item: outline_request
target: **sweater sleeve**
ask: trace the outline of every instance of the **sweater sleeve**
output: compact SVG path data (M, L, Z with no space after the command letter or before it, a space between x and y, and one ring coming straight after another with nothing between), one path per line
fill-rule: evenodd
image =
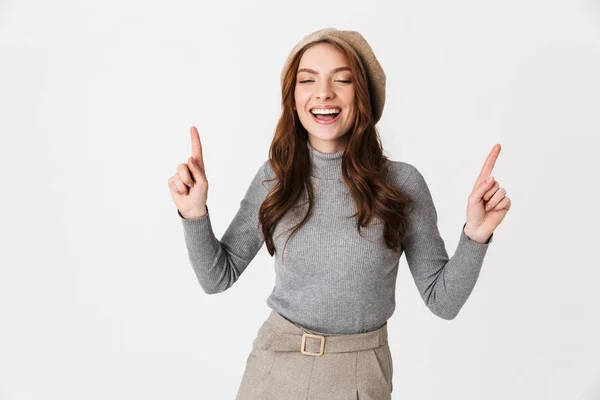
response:
M239 209L220 240L216 238L212 228L210 211L207 205L207 214L199 218L193 219L185 219L177 209L178 214L182 222L185 241L188 253L188 257L202 289L208 294L214 294L222 292L229 288L236 282L258 252L264 243L264 238L258 222L258 211L267 193L265 170L268 160L258 170L246 191L245 195L240 202Z
M449 258L443 240L440 235L437 224L437 212L429 189L422 174L413 166L409 164L411 170L402 190L413 202L409 209L409 213L407 217L407 231L403 241L403 247L409 268L422 299L434 315L444 319L450 320L455 318L470 295L478 278L486 252L493 239L493 235L483 244L470 240L465 234L464 229L465 223L461 228L458 244L453 256Z

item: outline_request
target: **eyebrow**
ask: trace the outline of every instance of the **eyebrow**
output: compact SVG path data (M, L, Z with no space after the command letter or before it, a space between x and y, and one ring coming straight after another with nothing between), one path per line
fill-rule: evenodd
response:
M330 71L330 73L335 73L341 71L348 70L346 71L351 71L350 67L345 66L341 67L335 68ZM302 68L297 71L297 75L298 74L302 72L306 72L314 74L318 74L318 72L314 70L307 68Z

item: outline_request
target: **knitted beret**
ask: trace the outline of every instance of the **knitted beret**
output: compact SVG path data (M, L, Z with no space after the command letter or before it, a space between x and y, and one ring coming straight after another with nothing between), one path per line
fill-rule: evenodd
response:
M339 44L346 49L357 58L359 63L367 73L364 77L367 82L371 99L372 110L374 123L378 122L382 115L385 101L385 90L386 76L371 47L362 35L355 31L343 30L339 30L335 28L325 28L316 31L306 36L298 43L294 46L284 64L283 70L281 74L281 85L283 86L284 77L295 54L308 44L324 39L329 39Z

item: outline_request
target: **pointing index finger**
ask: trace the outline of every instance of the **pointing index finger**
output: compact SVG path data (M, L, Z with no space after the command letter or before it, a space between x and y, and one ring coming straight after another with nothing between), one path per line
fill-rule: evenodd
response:
M485 161L478 178L476 185L482 182L490 176L495 164L501 149L501 145L499 144L495 144Z
M200 140L198 131L196 127L192 126L190 130L190 133L192 145L192 156L195 162L204 169L203 161L202 152L202 146Z

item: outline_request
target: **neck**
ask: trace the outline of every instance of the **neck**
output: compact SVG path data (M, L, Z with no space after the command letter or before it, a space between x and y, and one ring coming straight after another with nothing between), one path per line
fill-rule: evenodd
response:
M344 150L342 150L332 153L321 153L311 145L309 141L307 141L307 148L308 148L312 167L311 176L319 179L330 180L338 180L342 179L341 170L341 163Z

